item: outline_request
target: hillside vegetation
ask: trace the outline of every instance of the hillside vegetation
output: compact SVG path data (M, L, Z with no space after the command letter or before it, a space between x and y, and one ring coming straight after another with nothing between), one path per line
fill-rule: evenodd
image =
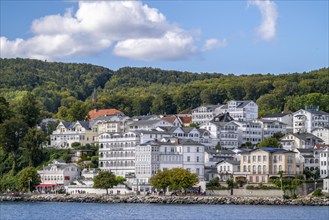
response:
M188 72L168 71L152 68L137 68L125 67L115 71L103 67L86 64L62 63L16 58L18 59L0 59L0 94L14 107L19 103L23 96L30 92L35 96L41 109L41 114L45 117L55 117L66 120L79 120L84 119L87 112L95 107L102 108L116 108L128 115L141 115L151 113L157 114L186 112L202 104L213 104L224 103L231 99L244 100L253 100L259 105L260 115L284 111L295 111L307 105L319 105L320 109L329 112L329 68L324 68L308 72L276 75L268 74L241 75L237 76L232 74L226 75L218 73L204 73L200 74ZM97 89L99 101L95 104L91 103L91 96L94 89Z

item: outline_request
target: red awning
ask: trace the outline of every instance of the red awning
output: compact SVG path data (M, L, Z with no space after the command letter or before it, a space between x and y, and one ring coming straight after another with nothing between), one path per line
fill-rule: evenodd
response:
M40 184L35 187L52 187L57 185L55 184Z

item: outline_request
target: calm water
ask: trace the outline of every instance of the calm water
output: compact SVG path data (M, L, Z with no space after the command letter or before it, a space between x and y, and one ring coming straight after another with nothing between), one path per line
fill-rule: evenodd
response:
M105 219L143 219L148 220L165 219L198 220L209 219L213 220L222 219L274 219L284 219L291 220L295 219L320 220L322 219L329 220L329 207L305 206L261 206L239 205L183 205L139 204L105 204L83 203L47 203L43 202L37 203L11 202L2 202L0 205L0 220L16 220L20 219L35 220L49 220L58 219L62 220L85 219L94 219L98 220Z

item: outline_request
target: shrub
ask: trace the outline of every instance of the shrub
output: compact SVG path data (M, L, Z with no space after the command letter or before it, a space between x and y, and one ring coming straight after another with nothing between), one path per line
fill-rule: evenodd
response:
M319 188L315 190L312 194L314 196L319 197L325 195L321 192L323 191Z

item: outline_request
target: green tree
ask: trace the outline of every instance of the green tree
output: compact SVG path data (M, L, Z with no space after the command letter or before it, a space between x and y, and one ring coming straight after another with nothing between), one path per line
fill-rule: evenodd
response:
M169 188L173 190L179 190L183 189L186 194L187 189L191 187L199 182L197 175L195 173L191 173L185 169L181 168L174 168L170 170L171 174L170 176L171 182Z
M93 187L96 188L106 189L106 193L108 196L108 189L111 188L112 188L118 184L116 177L112 172L106 171L102 171L93 179L94 183Z
M271 138L267 138L262 141L258 144L258 147L265 147L278 148L282 148L282 146L278 140L279 139L277 139L273 137L269 137Z
M11 118L11 119L4 121L4 123L0 125L0 146L3 150L5 153L9 153L11 154L13 159L12 164L12 169L15 174L17 170L16 164L19 156L20 150L21 145L26 134L28 129L27 125L21 120L19 119Z
M12 112L10 109L9 104L4 97L0 97L0 124L3 123L6 119L10 119L13 113Z
M22 170L17 174L18 178L18 187L21 191L25 191L30 192L34 189L35 189L36 185L40 184L41 183L41 179L39 174L38 174L36 169L33 167L28 167Z
M34 127L41 121L40 114L40 108L38 107L38 103L35 97L32 93L28 92L25 96L24 95L21 101L16 108L18 113L24 122L30 127Z
M36 166L40 164L42 162L43 158L43 154L42 147L45 143L47 139L46 140L46 135L41 131L35 128L30 128L25 136L23 140L22 149L23 147L23 154L28 161L28 165L31 166Z
M164 170L162 171L158 171L155 175L151 177L149 181L153 187L154 188L158 189L162 189L164 193L165 194L168 187L170 186L171 182L170 176L171 174L169 170Z

